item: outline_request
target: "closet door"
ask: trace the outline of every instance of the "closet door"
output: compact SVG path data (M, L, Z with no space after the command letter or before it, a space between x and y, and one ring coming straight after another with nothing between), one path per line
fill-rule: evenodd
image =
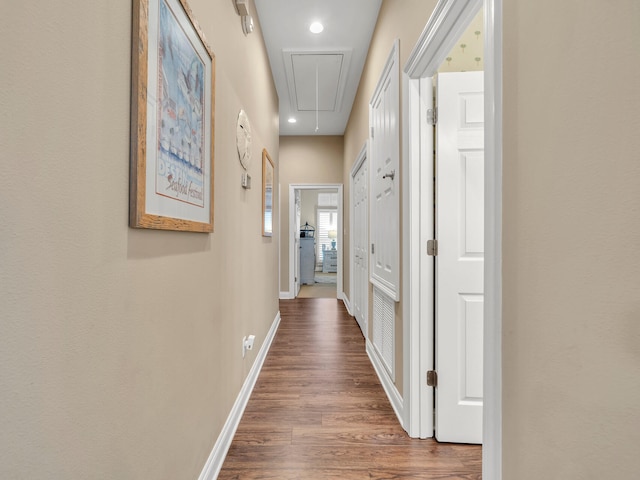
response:
M399 237L399 202L400 194L399 190L400 124L399 108L400 104L399 87L399 61L398 42L396 41L370 103L369 111L370 133L370 168L371 188L370 201L371 281L383 293L395 301L400 301L399 280Z
M366 339L367 337L368 286L369 285L368 224L368 164L366 156L366 144L352 170L351 187L352 203L352 250L351 254L352 264L351 270L353 278L352 305L354 315Z

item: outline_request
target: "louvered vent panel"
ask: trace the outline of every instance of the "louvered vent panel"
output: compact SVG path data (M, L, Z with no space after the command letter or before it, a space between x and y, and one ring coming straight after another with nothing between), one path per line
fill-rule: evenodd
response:
M373 344L379 356L392 378L394 377L394 328L395 318L394 301L378 289L374 287L373 292Z
M373 298L373 343L374 347L381 357L382 347L382 331L383 333L382 324L382 311L383 311L381 294L379 292L375 287L373 290L374 293Z

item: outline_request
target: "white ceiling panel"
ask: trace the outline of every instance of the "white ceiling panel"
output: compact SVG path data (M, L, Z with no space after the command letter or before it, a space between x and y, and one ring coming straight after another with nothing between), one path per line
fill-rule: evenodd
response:
M279 97L281 135L342 135L348 121L382 0L255 0L257 15L267 51L277 92ZM319 99L319 108L316 116L315 100L316 86L315 70L316 60L320 62L318 87ZM317 20L324 25L324 32L317 34L309 32L309 26ZM287 123L290 117L296 118L297 123ZM316 117L318 118L318 128L316 132ZM338 59L342 55L340 66Z
M334 54L291 54L293 77L295 85L295 105L298 111L335 111L344 55Z
M328 52L305 52L286 50L283 53L290 105L293 112L316 112L316 86L318 91L318 111L323 112L340 112L343 107L344 92L347 85L349 67L351 60L351 50Z

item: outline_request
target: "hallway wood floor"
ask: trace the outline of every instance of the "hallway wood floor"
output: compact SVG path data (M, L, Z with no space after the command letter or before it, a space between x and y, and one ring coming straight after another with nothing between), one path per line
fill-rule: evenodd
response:
M400 426L366 353L364 339L353 317L349 316L341 300L319 298L300 298L280 302L281 322L218 479L276 479L280 480L351 479L481 479L481 446L440 444L433 440L418 440L409 438Z

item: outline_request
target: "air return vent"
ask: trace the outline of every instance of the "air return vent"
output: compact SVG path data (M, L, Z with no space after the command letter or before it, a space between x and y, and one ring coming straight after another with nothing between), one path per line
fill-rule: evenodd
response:
M393 380L395 375L394 364L394 327L395 319L394 300L389 297L376 287L373 287L373 345L378 355Z

